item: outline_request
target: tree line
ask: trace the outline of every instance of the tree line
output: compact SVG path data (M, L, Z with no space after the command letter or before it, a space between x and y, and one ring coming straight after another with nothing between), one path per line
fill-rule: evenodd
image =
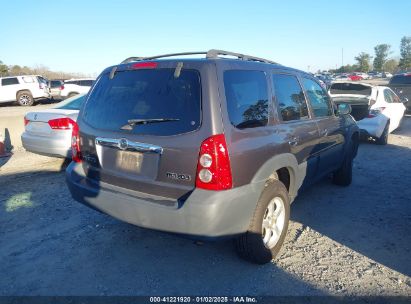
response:
M391 45L387 44L379 44L374 47L375 57L371 56L369 53L363 52L359 53L354 59L356 60L356 64L342 66L335 70L330 70L330 72L340 73L357 71L358 72L368 72L372 70L379 72L388 72L392 73L411 70L411 36L405 36L401 39L400 46L400 56L399 60L395 58L388 58L392 53L391 49ZM373 60L371 64L372 58Z
M52 71L47 67L43 65L37 65L33 67L22 66L18 65L5 65L0 59L0 77L8 76L29 75L40 75L45 77L50 80L59 79L63 80L73 78L78 78L87 77L91 76L83 73L70 73L58 71Z

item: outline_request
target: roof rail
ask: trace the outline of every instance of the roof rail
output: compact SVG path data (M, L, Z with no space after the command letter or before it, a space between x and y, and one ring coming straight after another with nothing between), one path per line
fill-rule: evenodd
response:
M206 58L212 59L219 58L219 56L223 55L224 56L233 56L239 58L237 59L245 60L261 62L274 64L278 64L279 63L262 58L243 54L220 50L212 49L207 52Z
M273 64L277 64L279 63L262 58L243 54L220 50L212 49L207 52L191 52L175 53L145 57L130 57L122 61L121 64L129 63L135 61L151 60L156 59L168 57L184 56L193 55L206 55L206 59L214 59L221 58L218 56L231 56L236 57L241 60L250 61L254 61Z
M168 57L185 56L192 55L207 54L207 52L184 52L182 53L175 53L160 55L153 56L147 57L130 57L122 61L121 64L127 63L135 61L149 60L163 58Z

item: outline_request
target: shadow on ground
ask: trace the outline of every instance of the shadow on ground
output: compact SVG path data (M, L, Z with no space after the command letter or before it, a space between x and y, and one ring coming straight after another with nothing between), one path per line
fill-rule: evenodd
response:
M44 105L56 103L60 102L62 100L45 99L36 101L35 102L31 107L35 107L37 105ZM20 105L16 102L7 102L3 103L4 102L0 103L0 108L13 107L19 106Z
M354 161L354 178L353 183L350 187L342 188L333 185L325 180L300 195L291 207L291 219L311 228L337 242L356 251L369 258L407 276L411 276L411 264L408 259L411 251L411 206L410 202L411 192L411 149L394 145L380 146L370 143L360 144L359 153L363 159L361 163Z
M323 291L317 289L273 264L258 266L242 261L235 253L231 241L223 241L211 243L200 243L173 235L139 228L116 220L73 201L70 197L64 181L64 173L30 172L18 175L0 176L0 261L0 291L0 295L158 295L240 295L323 295Z

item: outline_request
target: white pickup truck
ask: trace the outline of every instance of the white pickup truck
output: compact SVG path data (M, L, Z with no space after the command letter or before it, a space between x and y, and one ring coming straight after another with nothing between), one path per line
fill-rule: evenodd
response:
M0 77L0 103L11 102L16 102L22 106L29 106L33 105L34 101L44 99L50 98L50 93L47 80L41 76L37 75L25 75L19 76Z

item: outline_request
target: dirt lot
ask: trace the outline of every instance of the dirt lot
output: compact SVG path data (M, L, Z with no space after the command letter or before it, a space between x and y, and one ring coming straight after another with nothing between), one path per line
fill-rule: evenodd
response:
M338 187L325 180L300 195L291 208L291 227L285 244L275 263L262 266L256 266L240 260L233 250L231 241L204 244L172 235L138 228L119 221L90 209L72 200L65 185L62 161L18 151L9 159L0 159L0 295L143 295L152 294L175 295L386 295L411 295L411 169L411 115L405 119L402 129L391 135L387 146L362 143L354 166L354 182L349 188Z

